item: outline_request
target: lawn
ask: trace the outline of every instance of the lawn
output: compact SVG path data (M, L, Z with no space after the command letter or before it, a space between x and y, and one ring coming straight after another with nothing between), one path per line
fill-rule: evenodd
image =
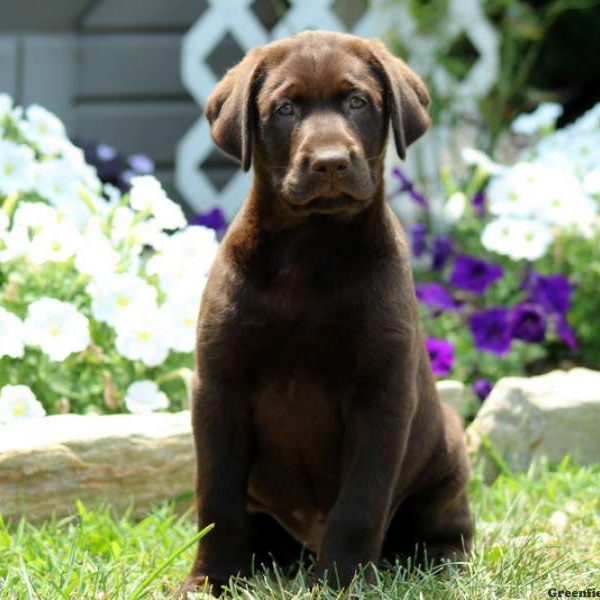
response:
M462 573L455 569L447 570L444 576L400 568L381 573L377 587L366 587L359 579L352 588L358 598L429 599L486 599L547 598L550 588L573 590L600 588L600 467L577 467L565 460L560 466L545 469L537 478L527 475L503 476L487 487L476 473L471 482L472 502L477 521L477 539L472 560ZM116 518L105 508L90 509L79 505L76 516L33 525L23 521L17 524L0 523L0 599L72 599L115 600L136 597L153 598L169 598L185 575L193 556L193 548L179 552L194 536L197 530L188 515L180 516L172 505L160 507L141 521L128 516ZM331 590L306 589L306 573L302 571L291 581L278 574L260 574L250 581L237 581L232 586L231 597L242 600L261 599L330 599L344 597Z

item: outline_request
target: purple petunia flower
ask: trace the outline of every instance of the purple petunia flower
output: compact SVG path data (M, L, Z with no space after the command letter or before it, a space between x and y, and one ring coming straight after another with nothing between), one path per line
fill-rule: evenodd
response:
M434 282L435 283L420 283L415 286L417 297L421 303L430 307L446 310L456 310L460 305L442 285Z
M129 165L136 173L141 174L150 174L154 172L155 165L153 160L143 154L139 153L130 155L127 159Z
M474 213L477 218L483 218L485 215L486 200L484 194L480 191L474 195L471 201Z
M432 338L428 338L426 341L426 348L429 355L431 366L434 373L439 376L446 376L451 372L454 359L454 348L452 343L447 340Z
M545 276L534 273L530 280L532 285L531 296L532 301L540 303L549 314L565 314L568 310L570 306L573 289L570 283L564 276L558 275Z
M557 335L563 340L569 349L574 353L577 349L577 341L573 332L569 325L567 320L564 315L557 315L555 325Z
M501 356L505 355L510 349L512 340L511 329L509 322L509 311L504 308L494 308L474 313L470 318L469 325L477 348Z
M397 193L402 193L406 192L417 205L424 209L427 209L428 205L426 198L419 192L415 188L413 183L406 175L403 170L396 166L392 170L392 175L398 179L399 179L401 185Z
M449 237L440 235L441 236L436 236L433 242L432 255L432 268L437 271L441 271L445 266L447 262L452 256L454 249L452 240Z
M501 266L473 257L465 255L461 255L455 259L453 272L451 276L450 282L453 286L470 291L477 294L481 294L493 283L503 276L503 270Z
M189 220L189 225L201 225L215 230L219 236L224 234L228 225L225 216L221 209L217 207L206 212L197 214Z
M411 252L413 256L418 258L424 254L427 249L426 238L426 229L425 225L420 223L416 223L410 228L409 232L411 243Z
M482 403L487 397L488 397L493 387L492 381L483 378L475 381L472 386L473 391Z
M545 339L546 329L546 316L542 306L538 304L530 303L517 304L511 311L510 316L510 324L513 338L522 340L531 343L537 343L541 342Z

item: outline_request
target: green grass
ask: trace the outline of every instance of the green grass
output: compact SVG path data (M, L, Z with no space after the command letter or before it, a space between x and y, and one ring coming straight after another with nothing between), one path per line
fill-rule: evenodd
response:
M355 597L370 599L488 599L547 598L549 588L573 590L600 587L600 466L583 468L564 462L559 467L544 470L536 479L529 475L503 476L488 488L476 474L471 483L472 503L477 522L477 538L472 560L463 572L448 568L444 576L400 568L381 573L377 586L367 587L359 578L353 586ZM185 548L197 533L188 516L178 516L172 505L159 507L143 520L135 520L129 516L115 517L105 508L89 510L79 504L77 516L51 520L34 526L24 521L9 526L0 520L0 600L17 599L74 599L112 600L138 598L169 598L185 576L193 557L193 547ZM287 580L280 573L260 574L250 581L237 581L232 584L231 597L241 600L302 599L321 600L345 597L331 590L306 589L306 572L302 571L293 580Z

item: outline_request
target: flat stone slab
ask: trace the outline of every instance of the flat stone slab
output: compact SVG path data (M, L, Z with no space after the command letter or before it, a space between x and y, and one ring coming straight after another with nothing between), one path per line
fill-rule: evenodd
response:
M145 415L129 415L92 416L64 415L24 420L0 426L0 512L5 519L17 519L23 515L32 520L41 520L53 514L61 516L73 513L76 499L89 506L100 502L108 504L118 513L132 506L135 516L148 513L153 504L192 492L195 486L195 456L189 410L178 413L157 413ZM457 382L440 382L440 397L457 406L465 387Z
M25 420L9 425L0 425L0 512L5 519L16 519L24 515L33 520L43 519L54 513L59 516L73 513L76 499L89 506L104 501L120 513L131 506L137 515L146 514L153 504L194 490L195 460L189 411L177 413L158 413L146 415L128 415L92 416L64 415Z

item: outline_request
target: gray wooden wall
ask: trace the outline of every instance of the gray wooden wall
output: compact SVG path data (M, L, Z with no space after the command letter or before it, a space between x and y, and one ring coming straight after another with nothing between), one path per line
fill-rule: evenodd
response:
M206 8L205 0L0 0L0 92L10 93L18 104L40 103L57 113L66 124L71 135L109 144L126 153L146 153L155 161L158 176L173 194L173 176L176 144L198 116L199 110L182 86L180 74L181 37Z

